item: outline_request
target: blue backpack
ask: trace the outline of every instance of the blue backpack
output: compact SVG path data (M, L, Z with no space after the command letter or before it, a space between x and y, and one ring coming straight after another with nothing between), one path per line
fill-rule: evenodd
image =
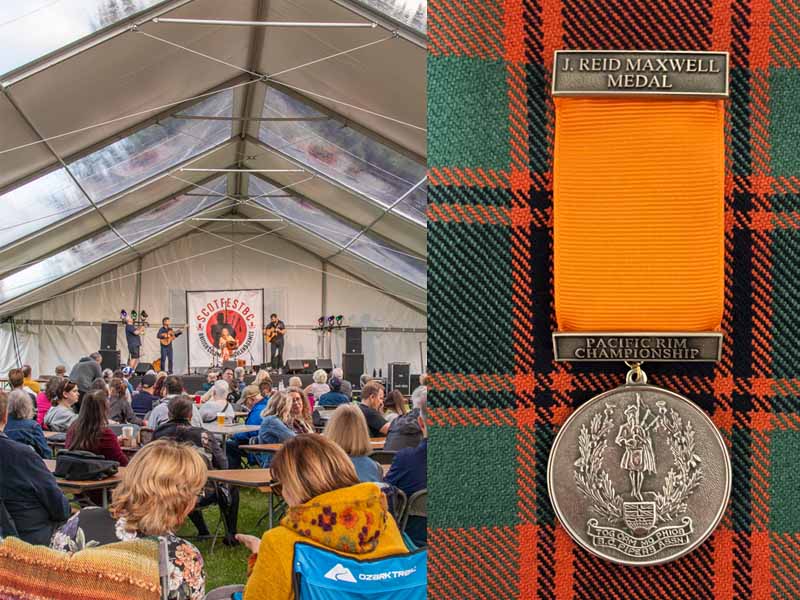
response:
M293 568L295 600L427 600L427 549L419 549L407 554L397 554L376 559L362 560L305 543L296 543L294 547Z

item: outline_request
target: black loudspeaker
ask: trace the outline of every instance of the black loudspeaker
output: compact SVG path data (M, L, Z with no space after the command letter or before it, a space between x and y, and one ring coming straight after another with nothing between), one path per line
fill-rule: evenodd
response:
M389 391L396 390L400 391L404 395L409 395L411 391L410 372L410 363L389 363L388 368L388 376L387 378Z
M223 370L230 369L235 369L237 366L237 361L235 360L227 360L229 361L224 361L222 367Z
M315 362L317 363L317 368L325 370L328 374L332 371L334 367L331 359L319 359Z
M303 360L299 359L288 359L285 364L285 368L288 373L295 374L300 373L304 370L303 364Z
M101 323L101 333L100 350L117 350L117 323Z
M101 369L105 369L107 368L114 371L120 368L120 350L99 350L102 357Z
M301 373L312 374L317 368L317 363L315 359L288 359L285 364L285 368L288 373L297 374Z
M345 353L352 354L360 354L363 352L362 345L362 328L352 327L345 327Z
M420 379L421 375L419 374L411 374L410 377L410 388L412 392L418 387L420 386Z
M350 382L354 388L360 388L360 378L364 371L364 355L361 353L346 353L342 355L342 366L344 379Z
M207 378L205 375L185 375L181 377L184 388L188 394L203 394L202 385L206 382Z
M137 375L144 375L149 370L153 369L152 363L139 362L136 367L134 373Z

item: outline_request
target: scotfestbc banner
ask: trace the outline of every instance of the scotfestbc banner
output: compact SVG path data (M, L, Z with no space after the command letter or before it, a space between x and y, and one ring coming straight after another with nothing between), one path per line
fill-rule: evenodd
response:
M250 363L263 363L263 355L262 332L263 328L263 289L250 290L210 291L187 291L187 329L189 349L189 367L202 367L218 364L220 360L219 339L225 329L238 341L238 348L231 353L231 359L243 359Z

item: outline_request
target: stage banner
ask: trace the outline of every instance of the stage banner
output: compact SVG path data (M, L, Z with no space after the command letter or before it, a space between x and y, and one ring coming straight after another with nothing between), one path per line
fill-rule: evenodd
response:
M214 291L186 291L188 355L189 369L221 364L220 338L227 335L232 336L237 341L237 348L230 350L230 360L243 359L250 364L258 364L263 362L263 289L248 289L244 290Z

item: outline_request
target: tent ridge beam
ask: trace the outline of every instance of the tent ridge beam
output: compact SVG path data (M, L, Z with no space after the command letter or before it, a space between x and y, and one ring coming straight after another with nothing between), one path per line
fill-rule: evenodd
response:
M108 219L92 198L86 189L70 170L68 166L48 141L46 141L39 131L19 105L8 89L3 89L3 93L19 115L23 119L34 134L43 142L50 152L58 161L76 186L86 198L92 207L102 219L110 230L138 257L142 256L119 232Z

